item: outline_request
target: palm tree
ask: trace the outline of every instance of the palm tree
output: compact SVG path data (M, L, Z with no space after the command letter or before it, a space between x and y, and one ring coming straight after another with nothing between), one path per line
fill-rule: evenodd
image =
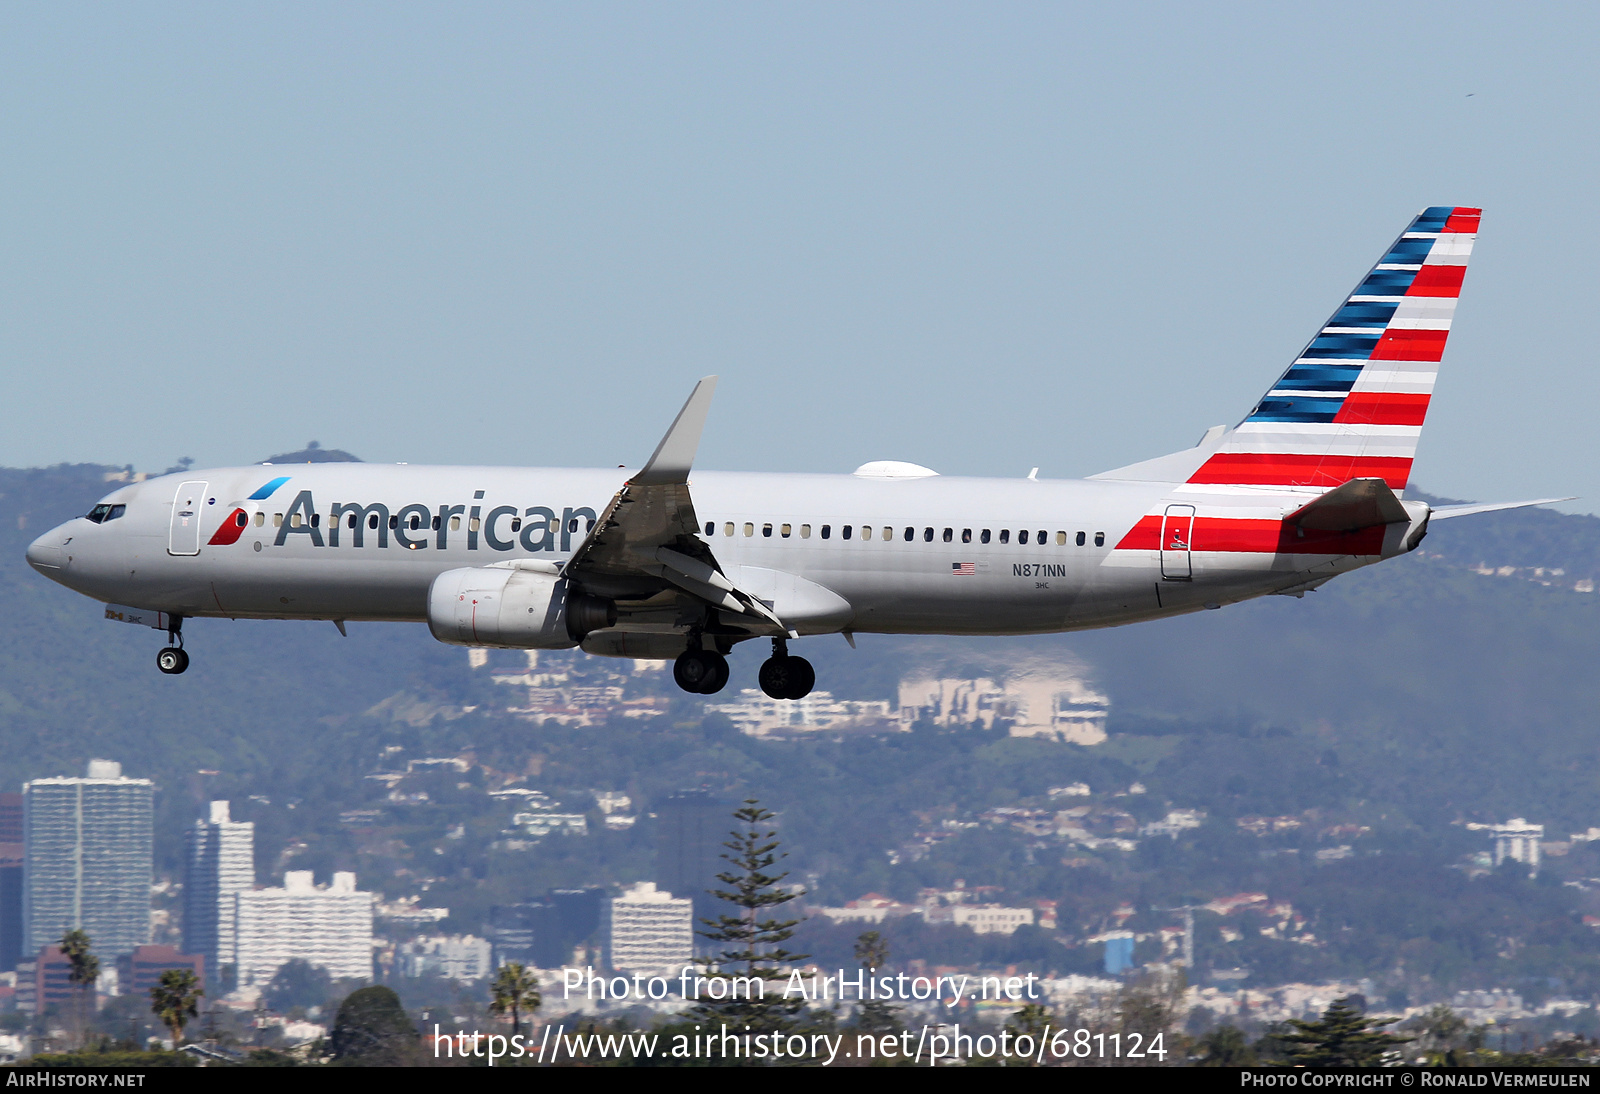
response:
M78 1030L81 1039L82 1031L87 1025L86 1002L93 990L99 975L99 961L91 952L92 943L88 935L80 928L74 928L64 934L58 946L70 964L68 980L77 990L76 1010Z
M204 994L193 971L189 969L168 969L162 973L159 983L150 989L153 1012L172 1033L173 1047L177 1048L182 1042L184 1027L188 1019L198 1017L197 1003Z
M493 1000L490 1006L491 1012L500 1015L508 1012L512 1015L514 1035L520 1032L520 1016L523 1010L536 1011L542 1004L539 982L533 971L516 962L509 962L502 965L492 986Z

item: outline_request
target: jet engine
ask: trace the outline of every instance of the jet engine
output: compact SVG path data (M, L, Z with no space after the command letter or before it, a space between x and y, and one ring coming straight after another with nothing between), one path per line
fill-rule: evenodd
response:
M428 601L428 623L433 636L441 642L465 646L528 649L564 649L576 646L587 633L613 625L616 620L615 602L576 590L568 580L553 573L521 568L484 567L453 569L440 574L431 584Z

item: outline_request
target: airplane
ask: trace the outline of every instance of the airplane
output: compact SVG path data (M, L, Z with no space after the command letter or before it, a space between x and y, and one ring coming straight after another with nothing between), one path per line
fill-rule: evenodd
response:
M1481 214L1475 207L1428 207L1412 221L1239 425L1211 427L1193 448L1076 480L961 478L897 460L866 463L850 474L719 473L692 469L717 377L702 379L639 471L336 463L186 471L126 485L29 545L27 561L48 578L107 603L106 617L166 631L157 668L172 675L188 668L182 625L189 618L333 620L426 622L438 641L470 647L580 650L604 656L674 661L674 681L688 693L714 694L729 682L728 654L741 641L770 640L758 683L774 699L802 699L815 685L814 667L788 647L803 636L881 634L1024 635L1106 627L1207 610L1269 594L1303 595L1337 576L1416 549L1434 520L1568 499L1435 507L1403 496Z

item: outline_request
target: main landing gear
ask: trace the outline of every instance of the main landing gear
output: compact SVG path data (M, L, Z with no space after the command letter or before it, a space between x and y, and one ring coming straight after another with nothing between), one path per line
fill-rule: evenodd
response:
M788 655L786 640L776 637L773 641L773 655L762 664L757 678L764 693L773 698L794 700L802 698L810 693L815 683L815 672L810 662L801 657Z
M158 652L157 659L157 666L160 672L171 675L181 674L188 668L190 659L182 645L181 626L182 616L172 616L169 631L169 645Z
M673 670L674 680L684 691L703 694L713 694L720 691L728 682L730 671L726 658L720 653L710 650L690 649L676 659Z

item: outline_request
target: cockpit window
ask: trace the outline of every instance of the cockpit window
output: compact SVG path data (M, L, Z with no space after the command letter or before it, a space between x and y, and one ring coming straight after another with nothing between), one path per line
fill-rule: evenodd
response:
M126 504L107 504L103 503L96 505L85 518L97 524L117 519L126 514Z

